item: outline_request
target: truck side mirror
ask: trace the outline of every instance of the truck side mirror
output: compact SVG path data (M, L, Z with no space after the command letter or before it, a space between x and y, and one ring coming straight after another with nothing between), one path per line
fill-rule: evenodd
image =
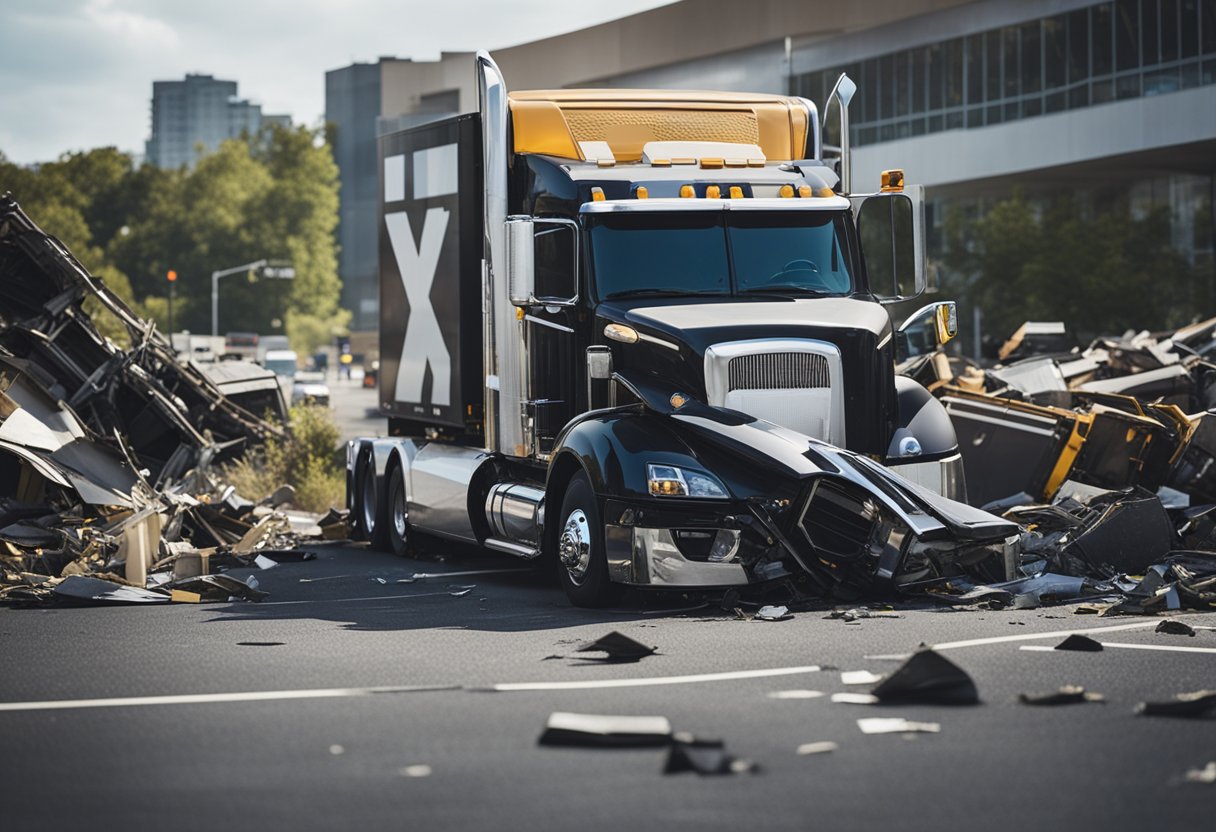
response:
M923 229L923 202L918 188L915 193L880 193L865 198L858 211L857 226L871 291L884 304L894 303L918 297L925 289Z
M906 319L899 327L897 333L897 361L931 353L954 338L958 331L958 321L955 301L940 301L924 306Z
M567 307L575 305L578 299L578 271L579 255L578 226L573 221L559 218L536 218L525 216L507 217L506 228L509 297L513 305L520 306L541 305L557 307Z
M506 224L506 259L508 272L507 279L509 299L514 306L527 306L535 303L534 291L535 281L534 250L534 223L530 217L508 217Z

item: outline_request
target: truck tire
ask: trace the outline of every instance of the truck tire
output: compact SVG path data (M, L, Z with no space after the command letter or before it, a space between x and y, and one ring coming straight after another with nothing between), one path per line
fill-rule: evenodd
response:
M602 607L617 599L620 593L620 587L613 585L609 579L602 524L596 498L587 475L581 471L571 479L563 498L557 537L556 557L559 580L569 599L577 607Z
M407 557L412 549L409 538L408 510L403 470L400 465L395 465L391 472L387 494L387 520L386 525L390 548L398 557Z
M388 551L391 545L388 534L389 525L383 490L378 486L374 460L368 456L361 467L358 493L359 497L359 524L372 549L380 551Z

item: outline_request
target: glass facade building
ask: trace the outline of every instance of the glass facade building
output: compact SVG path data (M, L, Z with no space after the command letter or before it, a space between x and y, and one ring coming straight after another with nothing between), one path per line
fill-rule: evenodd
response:
M858 83L856 108L851 110L851 140L858 146L956 129L975 128L1128 99L1216 84L1216 0L1114 0L1015 25L1006 26L791 76L791 93L823 102L842 71Z

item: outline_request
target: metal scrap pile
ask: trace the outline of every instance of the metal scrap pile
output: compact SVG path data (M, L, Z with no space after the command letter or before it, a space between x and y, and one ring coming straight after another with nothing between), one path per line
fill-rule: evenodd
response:
M95 278L58 241L41 231L9 196L0 197L0 597L42 598L52 592L96 599L125 588L128 602L155 585L155 595L167 600L173 588L200 597L247 595L234 587L186 590L178 586L212 570L225 558L288 547L299 537L273 509L290 495L280 494L258 506L242 498L216 476L215 464L238 457L249 446L283 435L283 427L239 407L193 365L179 363L166 340ZM125 350L101 335L83 305L90 298L123 326L133 346Z
M902 371L930 386L950 414L960 441L971 502L1019 523L1024 528L1018 579L1005 584L978 587L953 584L945 591L968 599L1035 606L1046 597L1061 600L1100 595L1110 603L1096 609L1104 613L1141 613L1167 609L1216 608L1216 318L1162 336L1145 333L1098 339L1085 349L1068 351L1062 323L1026 323L1000 350L1004 364L988 369L948 361L940 354L913 359Z

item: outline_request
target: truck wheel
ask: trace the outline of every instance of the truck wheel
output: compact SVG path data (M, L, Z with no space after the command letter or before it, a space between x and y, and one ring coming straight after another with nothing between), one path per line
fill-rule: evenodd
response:
M398 465L393 468L389 481L387 509L388 518L386 524L390 546L393 552L400 557L408 556L411 548L409 539L408 514L403 469Z
M580 471L569 483L563 499L557 536L557 566L560 583L573 605L584 607L601 607L613 601L619 594L619 588L611 583L608 575L606 554L603 541L603 529L594 492L586 474Z
M374 459L368 457L363 465L359 491L360 507L359 522L365 537L373 550L388 551L390 547L387 518L381 489L377 487Z

